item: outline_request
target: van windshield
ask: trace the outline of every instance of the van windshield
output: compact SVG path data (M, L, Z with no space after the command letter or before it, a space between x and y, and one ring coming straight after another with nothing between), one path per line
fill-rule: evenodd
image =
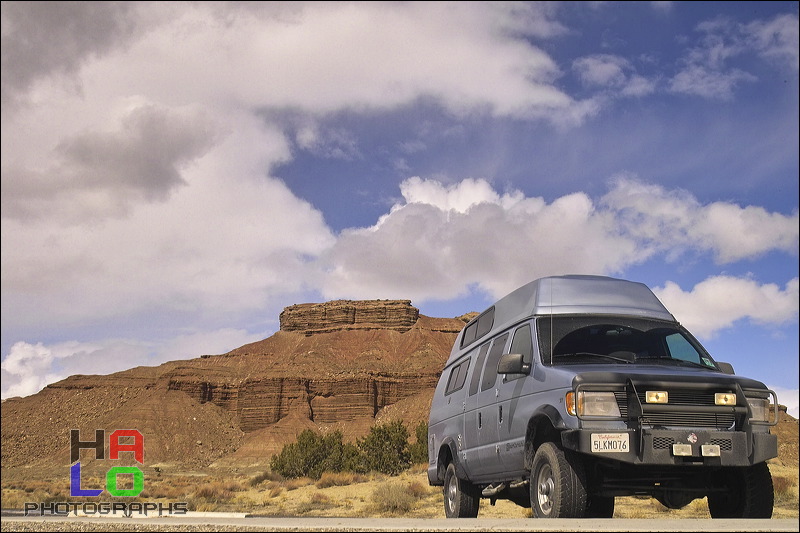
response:
M561 365L595 363L600 364L659 364L701 367L707 369L718 369L712 358L686 330L677 324L655 320L607 316L555 316L538 318L537 323L540 353L544 364Z

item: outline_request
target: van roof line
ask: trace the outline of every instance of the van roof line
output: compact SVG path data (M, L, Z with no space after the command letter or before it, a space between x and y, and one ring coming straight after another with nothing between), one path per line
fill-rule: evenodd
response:
M497 301L490 309L494 306L494 323L492 329L482 338L489 338L493 334L529 317L574 314L627 315L677 322L675 318L648 287L642 283L604 276L588 275L564 275L540 278L525 284ZM454 348L460 345L457 341ZM453 355L459 350L454 349Z
M623 314L674 321L674 317L653 293L648 286L642 283L602 276L578 275L566 275L541 278L533 281L517 289L501 299L495 305L495 324L502 325L530 316L583 313L596 314Z

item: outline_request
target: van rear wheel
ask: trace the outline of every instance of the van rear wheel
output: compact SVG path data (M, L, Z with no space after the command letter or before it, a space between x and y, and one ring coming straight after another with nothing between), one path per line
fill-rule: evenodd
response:
M533 516L537 518L579 518L584 517L587 507L586 477L583 464L579 457L566 453L551 442L546 442L541 445L534 456L530 480L530 493Z
M445 476L443 489L445 514L447 518L473 518L477 517L480 503L480 495L477 487L465 480L460 479L457 475L454 463L450 463L447 468Z

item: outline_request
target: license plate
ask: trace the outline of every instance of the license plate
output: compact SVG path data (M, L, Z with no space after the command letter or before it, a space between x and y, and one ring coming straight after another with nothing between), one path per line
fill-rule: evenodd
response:
M591 434L591 449L593 453L624 453L630 451L629 442L629 433L603 433L601 434Z

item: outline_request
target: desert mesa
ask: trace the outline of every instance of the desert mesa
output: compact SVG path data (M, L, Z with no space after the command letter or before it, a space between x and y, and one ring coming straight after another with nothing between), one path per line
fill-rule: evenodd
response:
M268 465L269 459L305 429L323 432L340 429L347 440L364 436L374 424L401 418L411 429L427 419L432 393L457 334L476 312L452 319L422 316L409 300L339 300L322 303L299 304L286 307L280 315L280 330L268 338L218 355L202 355L192 359L171 361L155 367L142 366L109 375L75 375L48 386L34 396L4 400L2 410L2 469L21 467L55 467L69 464L70 429L78 428L83 436L93 436L95 429L138 429L146 439L145 465L182 468Z

